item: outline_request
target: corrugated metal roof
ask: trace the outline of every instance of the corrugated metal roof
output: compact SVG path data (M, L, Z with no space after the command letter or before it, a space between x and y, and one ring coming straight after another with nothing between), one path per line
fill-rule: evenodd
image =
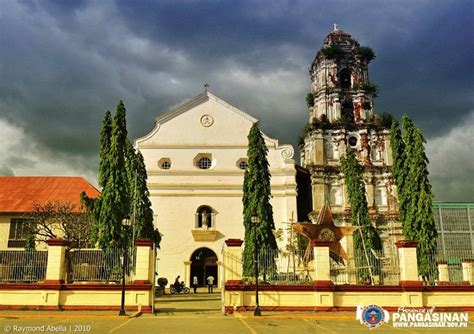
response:
M23 176L0 176L0 212L11 213L22 213L31 212L34 205L37 204L42 205L48 202L55 202L72 203L76 205L76 210L80 210L80 195L83 190L89 197L98 197L100 192L83 177L77 177Z

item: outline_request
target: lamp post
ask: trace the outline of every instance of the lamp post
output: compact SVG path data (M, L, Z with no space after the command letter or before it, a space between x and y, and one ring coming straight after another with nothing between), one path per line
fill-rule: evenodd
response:
M119 316L124 316L126 315L125 308L125 282L126 268L127 254L127 250L128 242L125 242L122 257L122 284L121 303L121 307L119 312ZM127 238L128 228L130 226L131 222L130 218L131 217L127 216L122 220L122 226L124 239Z
M259 217L255 214L254 213L251 217L252 226L254 227L254 245L255 249L254 260L255 269L256 291L256 306L254 312L254 316L261 316L261 313L259 305L259 296L258 279L259 273L258 254L259 252L257 238L257 226L259 225L260 221Z

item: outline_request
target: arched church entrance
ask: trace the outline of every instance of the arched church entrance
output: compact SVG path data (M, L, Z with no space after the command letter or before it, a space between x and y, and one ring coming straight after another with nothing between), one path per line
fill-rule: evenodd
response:
M214 278L214 285L217 285L218 279L218 275L217 256L215 252L208 248L204 247L199 248L193 252L190 259L191 263L191 272L189 286L192 286L193 277L197 275L198 281L198 285L203 286L207 285L206 278L211 274Z

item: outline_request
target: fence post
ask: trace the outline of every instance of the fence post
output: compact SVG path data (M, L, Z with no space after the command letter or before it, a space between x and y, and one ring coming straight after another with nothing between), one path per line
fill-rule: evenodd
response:
M415 241L402 240L395 243L398 249L400 270L400 281L401 285L421 285L422 282L419 280L417 262L417 255L416 248L418 243Z
M418 243L416 241L402 240L395 243L396 247L398 248L400 271L400 284L404 290L404 297L405 305L411 307L423 307L423 300L422 291L423 287L418 275L417 256L416 248Z
M329 247L332 242L324 240L313 240L312 243L314 247L314 262L313 281L318 282L317 285L328 285L328 283L332 283L330 276L330 262Z
M69 243L66 240L57 238L59 239L50 239L47 241L48 247L48 256L46 274L45 280L45 284L64 284L66 269L65 255L67 243Z
M227 290L227 284L234 285L238 285L242 283L242 248L243 240L239 239L227 239L225 242L226 247L224 247L222 257L222 277L218 279L222 280L222 292L223 308L222 310L224 314L232 314L234 310L241 306L244 306L244 291L231 291Z
M223 258L223 273L224 275L223 280L224 286L226 281L238 281L242 280L242 251L241 247L243 243L243 240L237 239L226 239L225 243L227 247L224 249Z
M329 247L333 241L321 240L313 240L312 244L314 248L314 260L313 281L313 285L316 289L314 293L315 303L315 308L322 310L330 310L334 305L334 300L333 283L330 276L330 258Z
M446 261L438 261L437 264L438 264L438 268L439 276L438 283L441 284L449 282L449 275L448 266Z
M463 259L462 262L463 282L467 282L471 285L474 285L474 272L473 267L474 264L473 260L469 259Z
M136 247L136 263L135 274L133 284L149 284L153 282L154 273L153 272L153 256L152 252L153 246L153 241L146 239L137 239L134 243Z

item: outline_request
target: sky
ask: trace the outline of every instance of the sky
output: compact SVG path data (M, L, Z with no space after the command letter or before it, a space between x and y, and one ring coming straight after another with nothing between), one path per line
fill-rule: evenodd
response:
M172 106L203 91L203 84L208 82L211 92L260 120L262 131L284 143L292 143L297 153L297 137L307 120L305 97L310 88L309 67L334 22L361 43L374 49L377 58L369 66L370 80L380 88L374 109L379 113L389 112L398 118L407 113L422 130L427 140L426 149L429 160L430 179L437 201L474 201L474 155L471 145L474 141L474 2L445 0L353 1L348 0L316 1L214 1L179 0L137 1L102 0L98 1L20 1L0 0L0 134L0 175L81 175L96 183L98 166L98 137L100 124L106 110L114 111L120 98L126 105L129 137L135 139L148 133L154 126L154 118Z

